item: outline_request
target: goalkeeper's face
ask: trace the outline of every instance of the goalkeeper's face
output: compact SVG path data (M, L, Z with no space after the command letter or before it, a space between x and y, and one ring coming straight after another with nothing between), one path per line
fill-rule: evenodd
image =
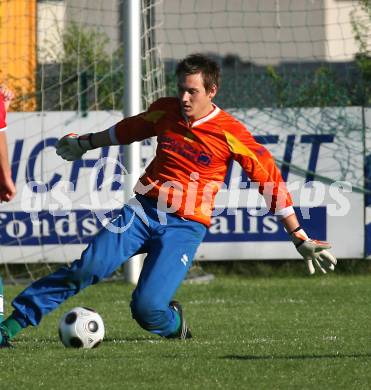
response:
M189 119L193 121L197 120L207 115L213 109L212 100L218 90L214 85L208 93L205 89L203 78L201 73L188 75L182 74L178 79L178 94L184 115Z

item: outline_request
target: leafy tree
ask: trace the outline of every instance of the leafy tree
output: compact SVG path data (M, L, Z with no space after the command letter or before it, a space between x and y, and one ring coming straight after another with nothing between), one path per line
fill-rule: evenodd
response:
M75 23L70 23L66 29L61 33L61 38L63 50L58 62L47 66L42 65L38 73L38 103L39 109L50 110L78 110L84 112L90 110L115 109L122 110L123 75L122 48L110 54L106 49L109 39L105 33L84 26L80 26Z
M359 51L356 57L356 63L360 70L363 80L363 96L364 100L362 104L370 106L371 102L371 54L369 42L369 39L371 27L371 0L359 0L359 3L363 12L366 17L361 19L356 11L353 11L351 15L351 21L354 34L359 47Z

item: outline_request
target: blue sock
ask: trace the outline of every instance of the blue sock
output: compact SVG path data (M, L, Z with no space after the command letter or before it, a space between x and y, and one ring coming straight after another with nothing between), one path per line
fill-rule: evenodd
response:
M179 314L176 312L174 312L176 323L175 331L173 331L169 336L165 336L169 338L178 337L180 326L181 328L181 322Z

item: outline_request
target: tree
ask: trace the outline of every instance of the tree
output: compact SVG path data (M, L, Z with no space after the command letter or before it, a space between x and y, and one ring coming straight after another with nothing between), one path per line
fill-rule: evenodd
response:
M61 34L62 45L63 49L56 63L47 66L47 70L39 71L38 84L38 92L39 109L50 110L76 110L84 113L91 110L117 109L122 111L123 77L122 48L110 54L106 48L109 40L105 33L83 26L71 22Z
M363 104L369 106L371 103L371 53L369 41L371 20L371 0L359 0L360 10L365 17L360 17L360 13L355 10L351 12L351 21L354 34L360 50L356 56L356 63L360 70L363 80Z

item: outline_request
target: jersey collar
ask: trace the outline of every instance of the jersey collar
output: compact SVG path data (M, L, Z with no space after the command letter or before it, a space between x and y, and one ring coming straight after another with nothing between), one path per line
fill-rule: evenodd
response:
M191 124L191 127L195 127L200 125L210 120L218 115L220 111L220 108L213 103L212 102L213 110L205 116L197 120ZM182 113L182 115L186 122L189 122L188 118Z

